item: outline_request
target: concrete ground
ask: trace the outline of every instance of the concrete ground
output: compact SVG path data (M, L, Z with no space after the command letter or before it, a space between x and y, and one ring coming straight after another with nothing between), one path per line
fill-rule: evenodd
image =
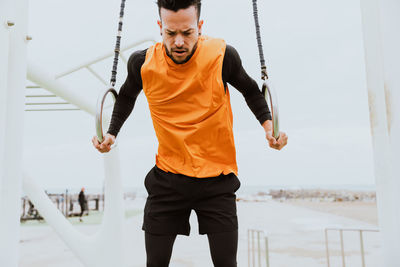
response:
M265 202L238 202L239 232L238 266L248 266L248 229L263 230L268 237L270 263L270 267L291 267L296 266L319 267L327 266L324 229L327 227L377 229L376 220L376 207L374 203L365 203L357 202L344 204L332 203L314 203L303 201L279 202L270 200ZM49 226L45 225L21 225L20 262L19 267L84 267ZM197 215L193 212L190 219L191 227L191 233L189 237L179 235L175 243L170 266L175 267L204 267L213 266L209 252L207 237L198 235ZM145 267L144 233L141 229L144 199L139 198L129 204L129 209L138 210L138 214L126 220L126 238L127 260L129 267ZM344 232L344 238L345 260L346 266L361 266L359 232ZM380 262L381 245L379 233L364 233L366 267L378 267ZM329 232L330 266L342 266L339 232ZM99 226L95 224L84 223L76 225L77 229L88 234L95 233ZM263 252L262 261L265 267ZM259 259L256 254L255 260Z

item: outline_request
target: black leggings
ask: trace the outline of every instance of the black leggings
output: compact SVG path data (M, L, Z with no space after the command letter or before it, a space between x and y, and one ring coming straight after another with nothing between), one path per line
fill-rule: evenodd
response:
M237 267L237 261L236 261L238 237L238 231L208 234L208 238L212 260L215 267ZM154 235L149 233L145 233L145 244L147 256L147 267L168 267L172 252L173 245L177 235L162 236L160 235Z
M83 203L82 205L80 202L81 214L80 212L80 217L82 217L85 210L85 204Z

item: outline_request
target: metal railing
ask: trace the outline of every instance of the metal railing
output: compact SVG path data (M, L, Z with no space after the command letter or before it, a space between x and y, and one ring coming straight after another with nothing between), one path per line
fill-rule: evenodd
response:
M39 86L35 85L26 86L27 93L25 96L25 111L72 111L81 110L74 105L62 99L58 96L54 94L42 93L44 89ZM39 89L43 89L38 92L36 91ZM46 100L49 100L53 102L47 102ZM59 106L62 108L55 108ZM47 107L48 108L42 108L40 107ZM37 101L31 101L35 99ZM40 101L42 102L35 102Z
M269 253L268 238L263 230L248 229L248 267L260 267L264 266L269 267ZM262 243L264 243L264 254L263 252ZM263 253L264 255L265 259L263 259ZM265 265L263 264L265 261Z
M359 232L360 238L360 247L361 257L362 267L365 267L365 258L364 243L363 232L379 232L379 230L377 229L357 229L347 228L349 229L343 228L326 228L325 231L325 242L326 248L327 266L330 267L330 260L329 249L328 242L329 244L328 235L328 231L339 231L340 241L341 251L342 263L342 267L346 267L345 260L344 242L343 235L343 231Z

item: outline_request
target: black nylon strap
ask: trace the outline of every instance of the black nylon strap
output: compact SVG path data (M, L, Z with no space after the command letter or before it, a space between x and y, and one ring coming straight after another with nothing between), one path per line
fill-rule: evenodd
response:
M116 43L114 51L115 53L113 62L112 73L110 82L112 87L114 87L116 82L117 69L119 56L121 40L121 36L120 35L122 31L124 11L125 5L125 1L127 0L121 0L120 15L120 19L118 25L118 33L116 41Z
M261 68L261 77L263 80L268 79L267 69L266 67L263 50L262 42L261 38L259 21L258 16L257 0L253 0L253 12L255 24L257 40L259 53Z

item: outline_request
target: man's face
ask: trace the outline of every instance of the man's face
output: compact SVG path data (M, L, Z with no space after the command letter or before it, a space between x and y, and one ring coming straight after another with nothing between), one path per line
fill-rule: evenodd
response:
M196 49L199 36L201 32L203 21L198 21L196 6L191 6L186 9L181 9L176 12L162 8L161 7L160 13L161 21L157 21L159 26L165 48L168 55L175 63L180 64L187 62L190 58Z

